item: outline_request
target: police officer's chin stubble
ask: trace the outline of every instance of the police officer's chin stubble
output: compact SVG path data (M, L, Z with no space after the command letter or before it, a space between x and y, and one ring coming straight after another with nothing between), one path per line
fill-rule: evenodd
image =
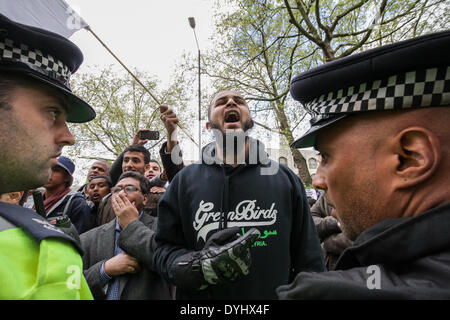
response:
M47 183L51 175L51 169L49 165L45 166L39 166L34 163L31 167L28 161L28 165L20 166L16 163L8 162L4 162L0 158L0 193L13 192L13 191L33 189L40 187Z
M8 192L31 189L40 187L47 183L51 175L51 170L52 162L50 153L46 152L46 148L36 148L36 139L32 138L29 141L27 136L19 140L15 137L2 130L1 129L2 137L0 140L0 192ZM28 140L26 143L20 142L26 139ZM15 132L25 132L23 130Z

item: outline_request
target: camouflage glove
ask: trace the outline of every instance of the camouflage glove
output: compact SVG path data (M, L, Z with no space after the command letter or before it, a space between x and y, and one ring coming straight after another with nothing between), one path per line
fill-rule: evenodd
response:
M235 227L217 232L207 241L203 250L194 252L190 252L177 258L172 265L170 271L171 279L177 287L187 290L200 290L205 288L209 285L215 285L234 282L240 277L248 274L251 262L250 248L261 233L254 227L241 236L239 227Z

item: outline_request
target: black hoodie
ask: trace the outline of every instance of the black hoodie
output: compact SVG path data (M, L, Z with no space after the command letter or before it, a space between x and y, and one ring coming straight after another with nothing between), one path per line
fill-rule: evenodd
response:
M220 164L215 155L215 143L208 144L203 151L203 163L193 164L185 168L176 175L159 204L159 218L156 239L158 246L154 254L154 266L169 282L172 278L168 270L176 258L190 251L198 251L202 249L207 239L218 230L229 227L238 226L244 232L253 227L257 227L262 234L251 249L252 263L249 274L233 284L210 286L204 290L193 292L186 292L181 288L177 288L177 297L187 299L277 299L275 288L292 280L299 271L324 271L322 252L308 205L304 188L299 178L289 168L267 158L262 142L250 138L250 151L245 163L234 168L228 165Z

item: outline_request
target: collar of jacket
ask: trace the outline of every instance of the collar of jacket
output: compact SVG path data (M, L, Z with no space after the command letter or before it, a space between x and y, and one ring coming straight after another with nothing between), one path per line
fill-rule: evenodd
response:
M3 217L12 224L23 229L39 243L43 240L49 238L63 238L72 243L81 255L83 255L83 250L78 242L68 235L61 231L61 230L50 223L44 218L39 215L34 211L20 206L2 202L0 202L0 217Z
M246 165L263 164L269 164L270 160L267 153L266 153L264 144L260 141L254 138L248 137L249 143L249 153L246 157L245 162ZM207 164L211 164L220 165L224 164L223 161L216 156L217 152L216 151L217 146L215 140L207 145L202 149L202 163Z
M393 265L407 261L413 261L422 257L438 253L450 248L450 203L431 209L415 217L407 218L387 219L367 229L355 240L354 244L346 249L339 259L336 266L335 270L343 270L355 267L372 265L377 264L389 264Z

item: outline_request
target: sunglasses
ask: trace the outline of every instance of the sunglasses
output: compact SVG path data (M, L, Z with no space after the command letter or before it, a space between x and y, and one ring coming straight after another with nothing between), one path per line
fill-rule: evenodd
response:
M120 192L120 191L124 190L126 194L129 194L137 191L141 191L140 189L134 186L128 185L130 186L118 187L118 186L111 188L111 193L115 194Z

